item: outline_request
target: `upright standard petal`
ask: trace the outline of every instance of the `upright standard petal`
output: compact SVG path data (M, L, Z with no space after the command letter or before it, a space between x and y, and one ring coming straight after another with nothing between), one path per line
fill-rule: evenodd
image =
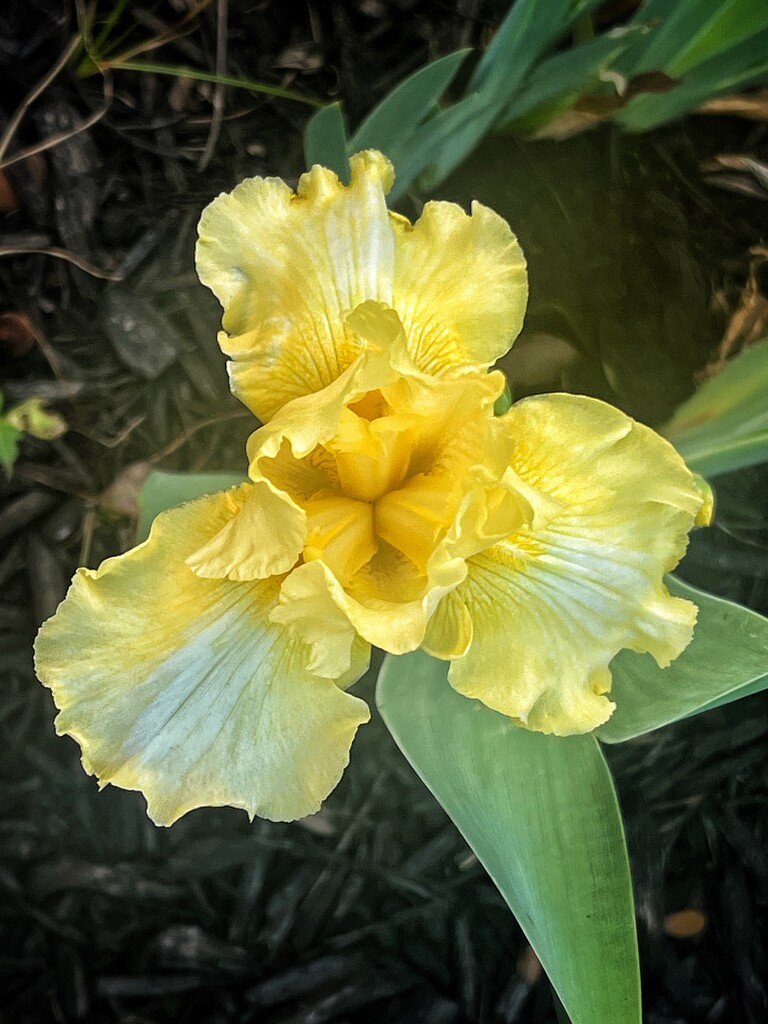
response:
M562 735L590 731L608 719L614 706L606 696L611 686L610 660L623 648L651 653L660 665L668 664L689 644L696 616L696 606L668 594L662 579L679 561L704 500L691 474L673 448L657 434L604 403L583 397L552 395L523 400L502 417L515 441L510 473L533 508L533 517L507 538L468 559L468 578L451 594L432 620L425 648L436 655L453 659L448 677L456 689L534 730Z
M396 241L393 305L402 320L411 357L422 372L437 375L487 367L508 350L521 330L527 302L527 264L516 238L506 221L493 211L474 201L471 216L453 202L428 202L416 224L411 225L405 218L391 215Z
M231 357L230 376L234 393L264 422L289 400L321 390L336 380L361 352L362 341L348 326L345 319L361 304L369 299L391 305L394 270L394 241L384 200L393 180L392 166L383 155L369 150L351 158L351 185L343 186L332 172L316 165L300 179L296 195L278 178L247 178L230 193L221 195L204 210L198 231L197 268L201 281L213 290L224 308L220 346Z
M368 150L351 157L351 185L343 186L334 173L317 165L301 178L295 195L280 179L250 178L212 202L200 219L197 267L201 281L212 289L225 309L220 344L232 361L229 368L233 391L265 422L289 401L314 394L335 383L365 352L387 350L390 368L440 377L487 368L510 347L521 327L527 300L527 276L524 256L506 221L477 202L468 216L456 203L429 202L416 224L386 210L385 198L393 178L393 168L382 154Z
M79 569L65 602L41 630L36 645L36 670L58 704L57 732L73 736L82 747L84 768L101 781L145 793L150 815L157 824L169 824L188 811L203 805L231 805L274 820L290 820L314 812L338 781L348 761L350 744L359 725L369 719L368 707L327 678L309 670L312 647L269 616L277 607L281 577L249 582L200 578L185 563L186 558L220 532L245 503L252 486L246 484L229 492L197 499L160 515L147 542L124 555L107 560L97 571ZM365 651L354 649L355 668L363 671Z

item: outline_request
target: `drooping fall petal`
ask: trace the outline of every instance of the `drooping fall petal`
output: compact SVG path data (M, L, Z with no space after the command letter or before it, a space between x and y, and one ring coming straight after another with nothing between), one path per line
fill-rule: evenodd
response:
M79 570L68 595L55 616L43 626L36 645L37 674L51 688L58 707L57 732L73 736L82 747L84 768L105 783L144 792L153 821L166 825L197 806L231 805L274 820L289 820L314 812L342 775L356 729L370 717L366 705L327 678L310 670L311 645L270 616L277 607L281 576L249 583L198 577L184 561L222 529L243 506L251 486L192 501L158 516L148 541L124 555L107 560L97 571ZM364 671L368 657L365 645L347 643L347 683Z
M696 617L696 606L668 594L662 577L679 562L703 500L692 475L670 445L652 431L602 402L568 395L551 395L522 400L502 417L516 441L510 471L520 483L535 512L532 519L502 541L468 559L468 578L450 595L431 623L425 647L437 656L453 658L449 679L457 690L535 730L563 735L589 731L606 720L614 707L606 695L611 686L610 661L622 648L651 653L661 666L670 663L689 643ZM468 646L468 616L471 621L471 641Z

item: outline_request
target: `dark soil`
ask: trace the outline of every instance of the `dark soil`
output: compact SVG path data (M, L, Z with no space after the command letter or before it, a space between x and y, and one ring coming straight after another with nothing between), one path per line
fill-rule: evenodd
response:
M319 816L289 825L254 822L232 809L195 811L168 830L148 822L140 795L97 787L82 771L75 743L54 737L52 701L33 676L30 651L34 631L61 601L73 570L132 545L136 486L148 467L241 470L244 442L255 422L228 393L223 359L214 341L220 310L194 277L192 255L196 218L212 196L250 173L296 178L303 168L301 133L311 107L228 88L221 129L206 167L200 169L211 129L212 87L145 73L115 71L107 111L88 128L6 171L15 199L0 221L0 312L24 314L29 327L0 330L3 389L7 403L47 396L71 428L55 443L27 439L12 478L0 478L0 654L4 671L0 703L0 1022L52 1022L384 1024L549 1024L555 1019L548 985L503 901L447 818L407 766L377 718L360 733L347 774ZM746 279L750 246L766 242L768 206L757 196L717 190L702 180L698 162L722 151L766 157L765 128L736 120L692 119L641 139L605 130L563 144L494 139L439 191L442 197L486 200L511 220L531 264L531 310L525 335L505 364L518 392L564 388L604 396L651 423L662 423L711 357ZM763 1024L768 1018L768 708L762 695L608 751L626 816L636 887L648 1024ZM337 0L327 3L231 2L227 24L228 72L291 88L312 98L342 97L353 122L402 77L431 57L485 41L507 3L422 0ZM683 571L692 581L768 612L765 470L755 468L718 480L718 523L695 540ZM0 10L1 117L7 125L18 105L61 55L75 28L75 11L52 0L12 0ZM102 77L77 78L69 68L59 75L24 116L6 156L72 129L105 105ZM217 14L215 2L152 58L212 70L215 65ZM180 19L178 4L128 5L126 45ZM681 938L679 911L700 910L695 934ZM5 255L5 249L42 249L60 253ZM371 677L358 688L370 699Z

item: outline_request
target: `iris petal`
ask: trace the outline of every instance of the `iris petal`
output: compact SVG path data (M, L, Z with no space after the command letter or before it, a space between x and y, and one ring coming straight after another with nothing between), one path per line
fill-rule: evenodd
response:
M502 217L476 201L469 216L456 204L445 202L427 202L419 220L412 226L403 218L392 215L396 244L393 304L402 321L412 359L423 373L440 375L487 367L508 350L522 327L527 301L527 275L525 259L516 238Z
M222 194L205 209L200 223L196 265L201 281L212 289L224 307L220 345L232 361L229 367L233 392L264 422L291 399L316 392L335 381L361 352L361 341L346 324L347 315L368 299L391 305L394 264L394 241L384 200L394 174L387 158L371 150L351 157L351 185L343 186L332 172L317 165L301 177L296 194L278 178L253 178L243 181L230 194Z
M534 730L564 735L589 731L608 719L614 706L605 695L610 689L610 661L622 648L651 653L662 667L688 646L696 617L696 606L668 595L662 577L679 562L703 500L688 469L669 444L650 430L597 400L564 395L552 395L523 400L502 417L517 440L510 470L526 488L526 497L538 514L509 537L467 560L468 577L450 597L451 604L434 625L427 648L451 657L452 642L460 654L461 618L456 604L460 601L472 620L472 641L465 655L452 662L449 677L455 688Z
M394 177L391 165L382 154L368 150L350 158L351 182L345 187L331 171L316 165L300 179L296 194L277 178L251 178L214 200L202 214L196 263L201 281L212 289L224 308L220 345L228 357L232 390L265 423L286 403L331 386L365 351L387 348L390 367L407 372L412 369L433 377L486 368L508 349L521 329L527 298L526 263L516 239L503 218L476 202L470 216L454 203L429 202L416 224L386 210L385 198Z
M231 805L274 820L291 820L315 811L342 775L356 729L370 717L366 704L308 668L311 647L269 616L277 608L281 577L255 582L202 579L185 566L185 559L224 527L243 502L242 487L234 491L195 500L158 516L148 542L120 557L107 560L96 572L80 569L65 602L41 630L35 647L39 677L51 688L58 707L57 732L73 736L82 746L84 768L105 783L144 792L153 821L168 825L194 807ZM354 669L365 668L357 648Z

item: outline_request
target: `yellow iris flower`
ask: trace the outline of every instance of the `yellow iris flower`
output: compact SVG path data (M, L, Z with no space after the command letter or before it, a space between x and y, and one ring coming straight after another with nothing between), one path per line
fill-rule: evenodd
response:
M680 561L693 523L706 519L710 511L691 474L667 441L601 401L563 394L529 398L494 416L504 377L488 368L510 346L522 323L527 295L526 262L506 222L478 203L469 216L453 203L428 203L415 225L385 208L393 170L382 154L367 151L352 158L349 187L321 166L302 176L296 195L280 180L253 178L212 202L201 219L197 270L224 306L222 336L234 391L265 424L248 441L249 481L228 491L189 502L158 516L147 542L93 571L81 568L57 614L43 626L36 645L38 672L61 708L56 727L82 744L84 768L106 783L144 791L153 820L166 825L198 805L233 805L272 819L292 819L315 811L342 775L356 728L370 717L366 703L346 691L367 668L371 644L397 655L420 647L449 663L452 686L532 730L563 735L592 731L612 714L610 661L622 648L651 653L663 667L690 642L697 608L668 594L662 577Z

